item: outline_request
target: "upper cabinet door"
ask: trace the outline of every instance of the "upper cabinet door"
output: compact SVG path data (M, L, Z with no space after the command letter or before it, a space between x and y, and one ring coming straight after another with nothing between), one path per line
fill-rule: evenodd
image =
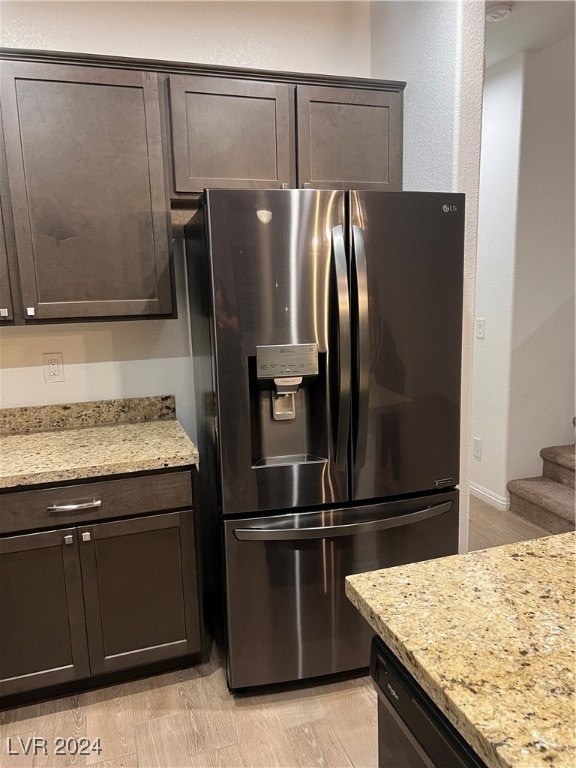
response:
M290 90L288 85L212 77L192 76L170 76L170 105L173 147L174 181L176 193L198 193L208 187L231 188L282 188L283 184L290 185Z
M169 223L163 159L158 79L157 74L89 67L17 62L2 62L2 105L9 183L25 319L59 319L168 314L172 312Z
M351 189L399 191L402 187L402 92L396 92L313 86L297 86L298 186L322 189Z
M10 284L6 243L3 220L2 207L0 202L0 323L10 322L14 319L11 290Z

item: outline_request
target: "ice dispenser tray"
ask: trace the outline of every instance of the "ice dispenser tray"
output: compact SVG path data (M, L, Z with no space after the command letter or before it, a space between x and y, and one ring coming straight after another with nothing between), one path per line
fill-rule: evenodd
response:
M321 383L324 376L324 355L319 355L317 343L257 346L255 359L250 362L250 378L252 417L252 464L257 467L325 460L318 452L324 442L315 430L313 410L325 400L324 388Z

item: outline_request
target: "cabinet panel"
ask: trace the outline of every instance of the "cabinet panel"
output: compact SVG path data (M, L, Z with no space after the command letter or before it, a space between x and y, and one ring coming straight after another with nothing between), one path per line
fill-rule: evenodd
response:
M199 193L206 187L249 188L277 188L290 183L289 90L287 85L217 78L186 76L170 76L170 102L173 144L175 193Z
M0 323L12 321L14 317L8 266L8 261L4 227L3 220L3 206L0 200Z
M195 653L200 650L200 627L195 560L195 546L191 512L182 512L83 527L79 529L80 539L79 547L82 569L91 671L95 674L131 667L167 658Z
M2 621L0 625L0 696L85 677L89 674L80 573L75 529L60 530L0 539L0 600L2 607Z
M153 73L22 63L3 63L2 74L3 116L8 169L25 316L36 319L165 314L172 311L167 199L164 181L158 79Z
M298 178L299 186L323 189L349 189L400 190L402 185L402 93L312 86L297 86Z

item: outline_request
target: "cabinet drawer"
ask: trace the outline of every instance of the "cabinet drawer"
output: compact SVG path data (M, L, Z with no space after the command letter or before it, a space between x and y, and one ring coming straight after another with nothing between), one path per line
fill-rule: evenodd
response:
M0 502L0 534L107 519L138 515L144 513L189 508L192 504L191 472L187 471L176 471L159 474L62 486L48 489L13 492L2 495ZM71 505L79 505L75 510Z

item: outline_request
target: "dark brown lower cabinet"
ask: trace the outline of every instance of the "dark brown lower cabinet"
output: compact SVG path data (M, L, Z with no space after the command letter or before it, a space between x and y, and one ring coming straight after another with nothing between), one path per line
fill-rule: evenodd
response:
M0 539L0 587L2 618L0 625L0 695L4 696L82 678L201 652L201 635L193 519L192 511L183 511L9 537Z
M82 572L91 674L99 674L196 652L200 649L200 636L192 516L188 511L82 527L78 529L80 557Z
M6 695L87 677L90 673L87 649L82 592L82 583L75 528L35 533L0 539L0 596L1 610L0 633L0 695Z

